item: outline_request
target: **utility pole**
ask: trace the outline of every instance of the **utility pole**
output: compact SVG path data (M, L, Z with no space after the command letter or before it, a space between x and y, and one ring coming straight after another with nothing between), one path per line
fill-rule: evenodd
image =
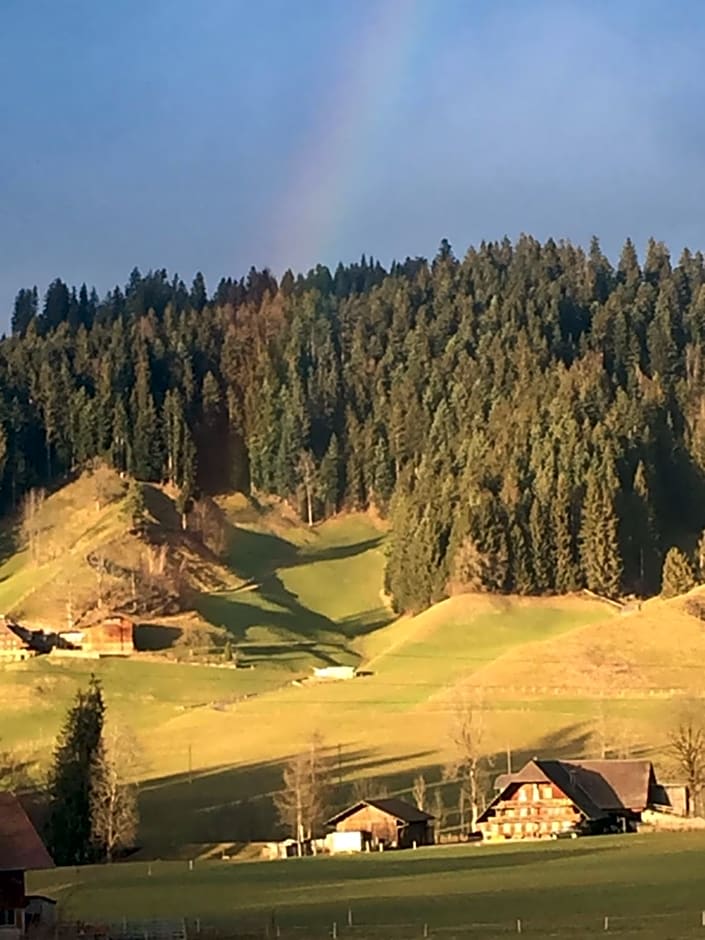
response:
M188 749L188 780L189 784L192 784L192 746L189 742Z
M512 759L511 750L508 746L506 751L507 765L507 773L510 774L512 773Z

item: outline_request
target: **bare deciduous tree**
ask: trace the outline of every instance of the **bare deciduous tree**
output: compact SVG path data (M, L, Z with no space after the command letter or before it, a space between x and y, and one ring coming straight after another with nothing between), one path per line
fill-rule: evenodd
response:
M692 804L695 815L699 814L701 807L701 793L705 784L705 729L694 718L690 717L683 720L678 727L670 736L670 748L680 771L684 776L692 798Z
M442 790L440 784L435 788L433 802L433 814L435 818L435 823L436 841L439 841L439 836L445 825L446 817L446 810L443 798Z
M485 710L479 702L462 695L455 701L451 722L450 735L456 755L446 769L446 778L456 780L459 786L460 827L464 830L466 823L465 804L470 806L470 831L475 832L478 817L484 808L491 761L486 751L486 733Z
M306 450L301 453L298 463L298 472L304 491L307 508L307 523L309 527L313 527L313 499L315 483L316 463L313 455L310 451Z
M228 543L228 530L227 521L223 512L211 498L205 497L195 501L191 501L188 517L182 513L182 528L188 528L199 537L203 545L219 557L223 557L227 551Z
M45 501L46 495L44 490L35 488L26 493L22 506L22 519L21 530L24 541L28 548L33 562L37 563L40 559L41 549L41 537L42 528L40 520L41 511Z
M419 810L424 811L425 807L427 788L426 782L423 774L419 774L414 779L412 790L413 798Z
M381 799L387 797L389 793L387 786L374 777L364 777L356 779L353 783L351 795L353 803L371 799Z
M274 795L274 802L281 821L288 829L299 844L313 837L325 820L329 808L330 798L330 780L332 776L332 763L325 750L320 734L314 732L309 741L306 750L295 756L286 764L283 774L283 789Z
M137 801L137 790L134 780L138 767L139 750L134 737L127 729L115 724L103 728L101 743L92 766L91 785L91 829L94 843L104 853L106 861L111 862L119 850L133 846L139 819Z

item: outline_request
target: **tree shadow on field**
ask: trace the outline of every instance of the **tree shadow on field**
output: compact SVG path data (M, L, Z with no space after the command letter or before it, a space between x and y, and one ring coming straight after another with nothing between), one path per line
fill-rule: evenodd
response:
M229 563L233 571L240 577L247 581L261 581L271 576L278 569L283 569L316 562L325 562L349 559L379 546L383 540L381 536L364 539L354 543L328 546L321 548L311 545L300 547L276 535L229 524L228 528L229 554Z
M282 789L284 768L294 755L288 754L277 760L238 765L224 765L204 770L188 771L188 762L198 757L197 741L191 745L185 741L182 746L185 770L181 773L144 782L140 790L140 841L146 851L165 857L187 843L219 843L269 840L287 835L279 822L273 802L273 794ZM375 755L364 749L328 747L326 752L330 765L329 779L333 790L330 806L330 815L352 802L350 782L339 783L351 775L379 774L398 758ZM413 759L423 758L428 752L418 752L409 756Z

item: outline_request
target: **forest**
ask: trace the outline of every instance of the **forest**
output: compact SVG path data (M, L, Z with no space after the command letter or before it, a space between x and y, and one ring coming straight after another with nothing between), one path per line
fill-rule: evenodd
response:
M289 501L309 524L348 509L373 508L390 523L385 585L398 610L417 610L459 589L543 595L586 587L608 597L659 592L663 559L673 545L683 550L677 562L697 578L700 566L698 539L705 522L705 257L685 249L675 265L665 244L651 239L642 262L628 239L615 267L594 238L588 250L568 242L523 237L479 244L459 259L445 239L433 259L415 258L385 268L373 259L276 279L265 268L241 279L223 278L210 296L200 273L189 286L165 270L133 271L127 284L99 297L96 291L54 280L42 295L34 286L18 291L9 335L0 341L0 507L10 514L32 488L57 486L99 458L141 480L174 484L186 513L195 495L235 490Z

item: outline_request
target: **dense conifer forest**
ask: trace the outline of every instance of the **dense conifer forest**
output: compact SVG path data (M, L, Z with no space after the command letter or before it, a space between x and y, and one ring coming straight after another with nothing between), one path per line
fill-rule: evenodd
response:
M372 260L280 279L254 269L242 280L223 279L210 297L200 274L190 288L164 270L132 273L127 285L104 296L54 280L41 298L35 287L18 292L10 336L0 343L0 499L5 510L14 509L31 487L56 485L99 456L140 479L173 483L186 509L193 494L235 489L285 498L311 523L347 508L374 507L391 521L386 583L398 609L418 609L459 587L530 594L589 588L608 596L659 591L662 560L673 544L683 544L696 564L695 544L705 518L705 258L686 250L674 266L663 243L650 241L642 265L628 240L615 269L594 239L589 249L525 237L482 244L458 260L445 240L433 260L410 259L387 270Z

